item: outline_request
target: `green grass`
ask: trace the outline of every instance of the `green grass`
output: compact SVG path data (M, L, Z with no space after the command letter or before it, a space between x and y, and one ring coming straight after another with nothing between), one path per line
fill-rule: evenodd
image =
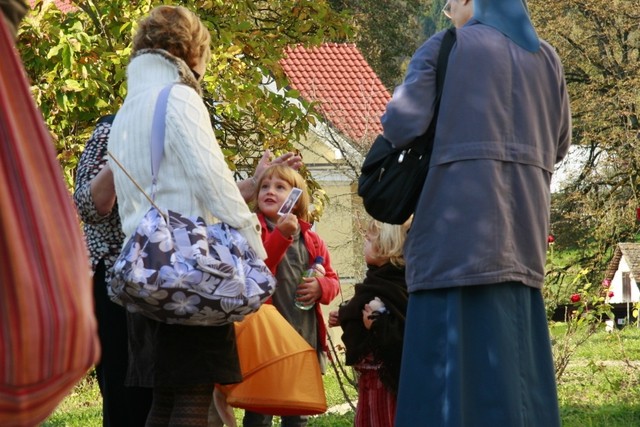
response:
M566 371L559 381L558 390L561 415L564 427L629 427L640 426L640 329L628 327L613 333L606 333L603 327L585 343L577 348ZM558 329L552 328L552 335L557 336L563 332L561 324Z
M101 400L97 382L94 376L88 374L61 403L52 415L40 427L102 427ZM344 414L331 413L310 417L309 426L324 427L331 427L352 426L354 414L351 410ZM330 366L327 373L323 378L328 407L342 405L345 401L336 376ZM238 425L242 425L243 410L234 410ZM357 393L353 387L347 386L350 398L355 401ZM278 417L274 417L274 425L279 425Z
M584 344L578 348L558 385L560 409L563 427L640 427L640 329L628 327L613 333L599 331ZM93 377L89 375L81 381L45 423L43 427L101 427L101 401L97 385ZM308 426L321 427L343 427L352 426L354 414L350 410L344 414L332 413L311 417ZM345 403L334 370L329 366L324 381L329 408ZM552 335L557 338L562 335L563 325L552 328ZM354 389L348 386L350 397L355 399L356 393ZM236 411L236 420L241 421L242 411Z
M42 425L44 427L102 427L102 401L97 382L93 375L88 375L77 384L73 390L61 403L55 411Z

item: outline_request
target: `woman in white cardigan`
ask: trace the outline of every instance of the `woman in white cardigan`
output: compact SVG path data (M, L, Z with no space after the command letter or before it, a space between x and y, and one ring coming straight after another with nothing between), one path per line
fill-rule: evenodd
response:
M260 257L265 258L266 254L260 238L260 225L254 213L250 212L241 194L253 191L253 179L236 184L214 135L208 112L202 99L199 81L210 58L210 34L196 15L183 7L159 6L140 22L134 41L132 58L127 70L128 94L114 121L110 136L109 149L139 184L149 193L151 189L150 143L153 111L160 89L173 82L183 83L172 88L167 104L165 148L157 184L156 201L159 205L189 216L199 216L208 222L223 221L238 229ZM126 385L153 387L153 402L146 426L189 425L207 425L207 414L215 382L223 384L242 381L233 326L209 327L170 325L157 322L135 314L128 314L130 360ZM149 207L149 202L117 165L111 165L124 233L128 239ZM288 156L281 160L296 161Z

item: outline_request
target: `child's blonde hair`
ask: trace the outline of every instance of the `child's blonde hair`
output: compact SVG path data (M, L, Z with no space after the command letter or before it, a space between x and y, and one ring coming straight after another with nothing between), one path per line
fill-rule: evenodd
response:
M405 265L405 261L403 255L403 249L407 234L412 221L412 217L401 225L397 225L385 223L375 220L371 220L368 225L366 232L368 238L376 255L381 258L389 258L390 262L396 266L401 267Z
M286 165L276 164L267 168L258 182L255 197L257 210L257 197L262 185L262 181L268 178L275 178L283 180L293 187L297 187L303 191L291 212L297 217L305 221L309 222L309 212L310 198L307 189L306 183L303 177L294 169Z

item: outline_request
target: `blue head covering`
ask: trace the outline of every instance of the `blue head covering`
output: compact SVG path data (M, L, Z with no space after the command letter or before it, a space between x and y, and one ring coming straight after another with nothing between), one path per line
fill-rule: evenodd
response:
M540 41L529 17L526 0L474 0L474 18L478 21L484 24L495 28L521 47L531 52L535 52L539 50L540 46Z

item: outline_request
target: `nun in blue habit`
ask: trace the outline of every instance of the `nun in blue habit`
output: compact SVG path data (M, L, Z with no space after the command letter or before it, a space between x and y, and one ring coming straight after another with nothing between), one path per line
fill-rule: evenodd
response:
M548 43L538 38L523 0L450 0L444 11L456 28L456 41L450 54L429 170L405 248L406 274L409 296L396 421L396 427L432 426L437 427L555 427L560 425L554 367L542 293L549 227L550 183L555 164L565 157L571 141L571 116L563 69L558 55ZM381 119L385 137L401 148L426 131L432 116L436 90L435 69L443 31L428 39L413 55L404 82L397 87Z

